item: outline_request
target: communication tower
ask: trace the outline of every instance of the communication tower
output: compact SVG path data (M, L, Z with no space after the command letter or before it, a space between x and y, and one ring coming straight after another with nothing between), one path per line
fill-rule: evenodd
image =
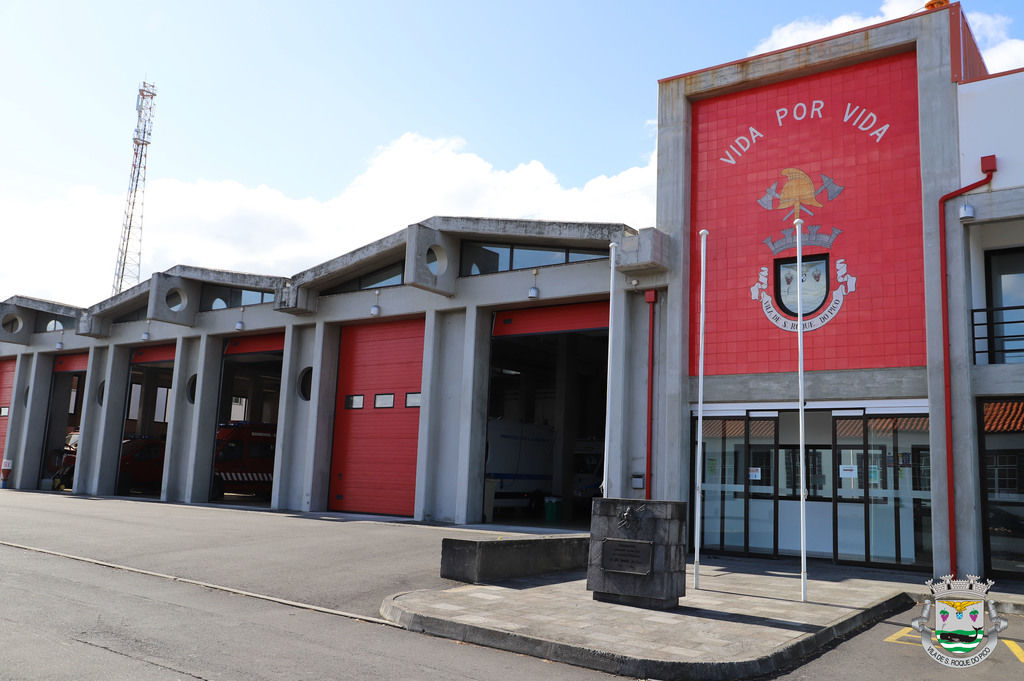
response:
M112 290L112 296L139 283L140 275L144 195L146 175L147 151L151 138L153 110L156 87L153 83L142 82L139 87L136 109L139 116L133 137L133 154L129 186Z

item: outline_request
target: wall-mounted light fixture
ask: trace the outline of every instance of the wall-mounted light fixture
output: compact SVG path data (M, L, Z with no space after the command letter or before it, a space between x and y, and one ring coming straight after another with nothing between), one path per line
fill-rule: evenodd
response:
M60 332L60 336L56 344L56 350L64 350L64 344L63 340L64 332L63 327Z
M150 340L151 336L150 331L150 327L151 321L147 319L146 329L141 336L142 340L146 341Z
M376 302L371 306L370 311L370 315L374 317L379 316L381 312L381 308L379 304L380 291L379 289L375 291L376 298Z
M534 279L534 285L529 288L528 293L528 299L537 299L539 296L539 290L536 284L537 280L538 271L535 267L532 272Z
M235 324L235 331L241 331L245 329L244 320L244 312L245 308L243 305L240 309L240 316L239 320Z
M974 206L970 204L965 202L960 206L959 213L959 218L961 221L965 221L974 219L975 215L975 211Z

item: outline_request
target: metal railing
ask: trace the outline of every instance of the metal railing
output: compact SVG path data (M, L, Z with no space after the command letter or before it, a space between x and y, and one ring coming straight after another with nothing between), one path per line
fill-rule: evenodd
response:
M972 310L974 364L997 364L1024 363L1024 305L1015 306L977 309Z

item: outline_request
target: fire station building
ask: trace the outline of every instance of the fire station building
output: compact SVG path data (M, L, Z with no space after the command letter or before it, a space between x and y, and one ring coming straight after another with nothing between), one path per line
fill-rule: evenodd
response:
M435 217L288 278L178 266L86 309L17 296L0 303L0 448L11 469L7 487L152 497L178 503L264 503L274 509L382 514L461 524L503 520L586 524L592 496L692 500L696 441L703 445L701 531L704 550L770 556L799 553L797 318L803 317L808 555L858 564L999 576L1024 571L1024 140L1013 114L1024 105L1024 71L989 75L958 3L824 40L660 81L656 226ZM704 398L702 433L695 432L700 366ZM797 219L803 220L801 269L796 259Z

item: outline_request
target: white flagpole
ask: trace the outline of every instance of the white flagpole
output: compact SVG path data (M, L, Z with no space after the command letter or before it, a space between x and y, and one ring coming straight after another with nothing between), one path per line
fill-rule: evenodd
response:
M800 465L799 484L801 559L801 602L807 602L806 534L805 430L804 389L804 353L803 330L802 289L803 278L802 255L802 229L805 222L797 216L795 221L797 258L796 268L797 294L797 308L798 370L799 449Z
M702 526L701 509L703 458L703 419L704 347L705 309L706 266L706 241L709 231L704 229L699 232L701 238L699 331L698 408L696 446L695 478L694 535L695 539L694 554L694 588L699 590L699 578L701 535Z

